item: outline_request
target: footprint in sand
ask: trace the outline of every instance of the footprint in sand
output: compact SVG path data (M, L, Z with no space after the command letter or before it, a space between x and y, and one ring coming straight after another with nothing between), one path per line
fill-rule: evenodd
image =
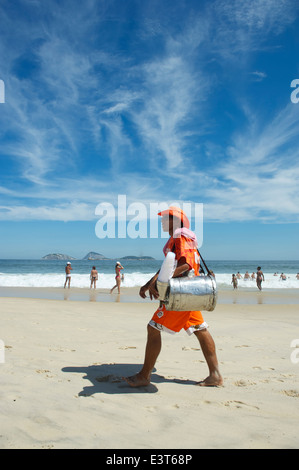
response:
M290 397L292 397L299 398L299 392L296 390L283 390L282 393Z
M67 349L62 348L58 347L60 348L49 348L49 351L62 352L76 352L76 350L74 349L69 349L65 348Z
M252 385L256 385L256 383L254 382L249 381L241 379L241 380L236 381L234 384L235 386L240 387L244 387Z
M271 367L265 367L257 366L253 366L252 368L257 370L270 371L275 371L275 368Z
M229 401L222 403L227 407L232 407L240 409L241 408L249 408L259 410L259 407L245 403L241 401L237 401L235 400L233 401Z
M44 375L48 378L53 378L54 376L55 375L51 375L51 371L49 370L38 369L37 371L36 369L36 373L41 374L46 374Z

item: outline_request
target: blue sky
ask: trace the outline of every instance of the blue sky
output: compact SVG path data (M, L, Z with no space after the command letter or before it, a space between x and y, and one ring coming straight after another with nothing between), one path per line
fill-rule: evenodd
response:
M90 251L97 251L109 257L142 254L160 258L164 239L98 239L95 233L97 205L106 201L116 206L118 195L126 195L128 203L184 202L202 203L204 208L203 244L201 250L207 259L299 259L299 103L291 102L291 81L299 78L299 10L297 0L208 1L156 0L141 1L63 0L2 0L0 6L0 78L5 87L5 102L0 104L0 258L39 258L50 252L64 253L80 258Z

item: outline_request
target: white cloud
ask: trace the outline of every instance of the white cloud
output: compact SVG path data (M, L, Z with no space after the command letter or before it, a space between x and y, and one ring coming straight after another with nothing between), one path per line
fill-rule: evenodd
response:
M16 163L16 177L27 179L31 186L24 194L18 189L0 188L4 198L0 219L91 220L94 216L94 207L100 202L114 199L119 192L127 194L129 200L195 199L204 203L212 220L250 220L261 217L265 220L292 220L298 215L298 166L295 162L298 155L296 142L298 129L297 108L289 106L276 115L268 124L261 123L255 114L243 106L243 112L248 118L248 129L226 137L227 148L215 141L213 148L206 140L207 129L217 121L216 108L213 123L209 114L209 98L214 82L206 68L216 57L238 63L243 52L249 53L265 44L269 36L280 33L295 19L292 10L293 2L271 0L246 2L242 0L230 2L220 0L207 4L206 10L182 23L179 28L165 30L162 23L146 18L147 27L142 40L159 37L160 49L138 61L134 56L120 51L116 44L100 43L95 49L93 41L108 6L91 1L75 9L73 16L69 13L72 2L61 2L42 25L33 23L29 36L26 22L7 17L4 26L5 39L0 50L0 57L8 78L6 82L6 119L1 130L3 135L12 129L19 139L2 141L1 152ZM33 53L38 67L36 74L28 81L10 72L22 59L22 52L28 49ZM101 163L91 177L84 164L85 147L94 144L95 156ZM218 156L208 166L203 146L225 156L225 162ZM143 160L150 174L135 173L134 163ZM251 78L262 80L267 77L266 72L254 71ZM194 136L199 137L196 149L187 146ZM127 131L125 120L134 128L137 138ZM83 166L82 179L77 175ZM71 197L81 202L69 202ZM230 61L223 64L229 69Z
M270 37L277 36L286 29L289 25L295 21L298 10L298 5L292 0L232 0L228 2L227 0L217 0L210 4L209 13L211 32L211 40L215 53L226 59L236 61L236 54L243 53L250 54L255 50L259 50L270 46L266 44ZM244 59L239 56L237 60L239 61Z
M196 111L198 122L201 118L198 107L198 103L203 97L206 86L205 80L199 81L199 73L192 69L191 61L184 58L184 50L182 49L179 54L173 55L173 49L171 48L166 54L159 58L145 64L141 70L144 88L142 105L135 109L130 109L130 114L144 142L150 150L150 156L153 160L154 168L164 168L171 170L180 166L185 158L184 151L188 141L189 131L186 126L191 123Z
M24 221L27 220L38 220L42 221L47 220L68 222L69 221L87 221L95 219L94 212L94 206L79 202L72 202L59 205L43 206L35 207L22 205L14 206L0 206L0 220Z
M254 122L253 129L248 125L249 130L237 136L228 150L228 159L218 167L214 174L218 179L217 183L206 189L206 193L210 202L208 206L208 216L213 219L225 221L232 220L252 220L256 219L276 222L299 222L299 152L297 142L299 123L299 116L294 106L289 104L271 120L273 121L263 126Z
M267 77L267 74L263 72L257 71L255 71L251 73L254 77L255 81L261 81Z

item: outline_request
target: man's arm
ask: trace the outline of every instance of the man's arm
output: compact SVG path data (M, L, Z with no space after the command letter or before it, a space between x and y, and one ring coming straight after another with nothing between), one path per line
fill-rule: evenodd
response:
M159 270L152 279L141 288L139 294L142 298L146 298L146 294L145 294L148 289L150 296L151 299L155 298L156 300L159 296L159 293L156 287L156 282L159 274ZM186 258L182 257L179 261L177 266L172 277L174 277L174 278L179 276L183 273L191 269L188 263L186 263Z
M181 257L177 265L177 267L174 272L173 276L174 278L179 276L183 273L191 269L190 268L189 264L186 262L186 258L185 257Z

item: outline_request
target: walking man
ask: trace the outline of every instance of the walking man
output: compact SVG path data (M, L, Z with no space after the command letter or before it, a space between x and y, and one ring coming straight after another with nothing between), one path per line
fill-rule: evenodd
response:
M124 378L131 387L137 387L149 385L152 371L154 367L162 347L161 336L161 331L165 331L173 334L183 329L190 335L194 334L197 338L199 342L209 370L209 374L206 379L197 383L197 385L204 386L218 386L222 385L223 381L219 371L214 340L208 331L208 326L203 317L201 311L167 311L163 303L154 314L147 327L148 334L143 367L136 375ZM189 221L184 212L179 208L171 206L167 210L163 211L158 214L162 217L162 227L163 231L168 231L170 237L163 250L165 257L170 250L176 254L177 266L172 277L178 277L183 275L193 268L195 275L199 275L200 261L197 249L197 242L195 234L189 230ZM142 298L146 298L146 292L148 291L151 299L160 297L156 287L156 282L159 272L143 286L142 286L139 293Z

